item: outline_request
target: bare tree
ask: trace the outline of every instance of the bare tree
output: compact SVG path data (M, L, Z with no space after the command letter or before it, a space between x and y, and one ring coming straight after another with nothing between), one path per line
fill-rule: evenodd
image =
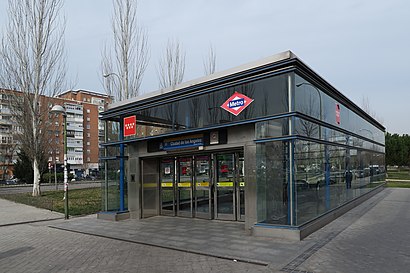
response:
M119 101L138 96L140 92L141 83L149 60L148 37L146 30L139 26L137 15L137 0L116 0L113 2L114 12L112 22L112 27L114 42L113 51L105 47L102 52L101 68L105 79L104 86L108 95L114 96L115 101ZM112 75L118 75L119 79L112 79Z
M165 53L162 57L159 62L159 82L160 88L164 89L170 87L174 88L174 87L182 82L184 77L185 67L185 52L180 44L178 40L168 40L167 47L166 45Z
M362 97L361 105L363 110L372 117L381 123L383 123L383 119L381 117L377 116L376 112L374 111L370 105L370 101L368 97Z
M208 56L204 59L204 63L203 61L205 75L209 75L215 73L216 67L216 54L212 45L210 45Z
M41 99L43 95L53 96L62 89L65 78L65 65L64 42L65 20L59 20L59 13L63 5L63 0L23 0L17 1L9 0L8 9L9 18L4 37L2 39L0 51L0 83L6 88L22 92L12 92L10 98L10 108L16 118L16 125L22 128L22 133L18 137L21 149L25 151L32 161L34 173L33 190L33 196L40 195L40 163L44 157L44 146L48 141L45 127L48 119L48 108L41 104Z

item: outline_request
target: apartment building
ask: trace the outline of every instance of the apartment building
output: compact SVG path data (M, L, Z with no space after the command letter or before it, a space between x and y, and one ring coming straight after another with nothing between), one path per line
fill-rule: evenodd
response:
M94 92L82 90L69 90L59 95L59 98L62 99L67 113L67 150L68 162L71 170L77 177L89 175L94 175L98 172L99 152L100 148L99 143L104 139L104 124L98 120L99 113L104 111L111 100L109 96Z
M103 111L111 100L109 96L91 91L79 90L69 90L56 97L41 96L40 103L44 111L49 111L53 105L61 105L65 107L67 115L67 157L70 168L70 172L77 177L84 177L88 175L97 175L99 166L99 144L102 140L104 136L104 126L98 119L99 113ZM17 91L3 90L0 94L0 179L9 179L13 174L13 166L17 159L17 154L19 147L15 134L21 132L22 129L16 125L9 107L10 95ZM47 128L49 135L50 135L48 149L48 161L53 165L62 165L64 160L63 123L62 115L56 116L49 114L50 123Z
M13 163L16 159L18 149L17 144L13 136L13 132L17 132L21 129L17 127L12 120L12 115L10 110L8 106L9 100L9 95L5 93L0 93L0 179L4 180L10 178L13 174Z

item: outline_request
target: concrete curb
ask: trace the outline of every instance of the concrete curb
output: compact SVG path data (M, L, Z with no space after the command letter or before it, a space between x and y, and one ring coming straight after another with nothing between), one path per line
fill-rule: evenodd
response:
M28 224L40 222L52 221L57 220L64 219L64 217L60 217L56 218L44 219L39 220L35 220L19 222L4 224L0 224L0 227L2 227L18 225Z

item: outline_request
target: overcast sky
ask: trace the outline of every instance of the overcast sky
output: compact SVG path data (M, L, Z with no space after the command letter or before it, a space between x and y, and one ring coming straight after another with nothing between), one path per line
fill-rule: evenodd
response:
M142 92L158 90L158 79L157 70L159 59L169 38L178 39L186 52L186 71L184 81L200 77L204 74L203 61L212 43L217 56L217 71L223 70L288 50L292 51L303 61L340 91L357 104L361 106L363 98L367 98L372 108L389 132L410 134L410 52L410 0L349 0L339 1L317 0L290 0L286 1L266 0L262 1L228 0L140 0L138 9L140 23L148 30L150 49L150 62L143 81ZM100 67L101 51L104 44L112 41L112 34L110 25L112 9L112 0L66 0L63 12L67 19L66 38L69 72L69 80L75 83L74 88L102 92ZM0 0L0 31L4 26L7 15L7 0Z

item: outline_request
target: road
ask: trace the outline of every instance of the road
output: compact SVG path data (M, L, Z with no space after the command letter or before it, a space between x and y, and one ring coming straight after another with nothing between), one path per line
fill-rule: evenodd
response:
M32 191L32 185L15 185L11 186L0 186L0 195L3 194L26 193ZM69 189L75 189L88 188L101 187L101 182L97 181L92 181L94 182L70 182L69 185ZM41 191L51 191L55 190L55 185L53 184L44 184L42 185L41 186ZM58 184L58 188L59 190L63 190L63 186L62 184Z

